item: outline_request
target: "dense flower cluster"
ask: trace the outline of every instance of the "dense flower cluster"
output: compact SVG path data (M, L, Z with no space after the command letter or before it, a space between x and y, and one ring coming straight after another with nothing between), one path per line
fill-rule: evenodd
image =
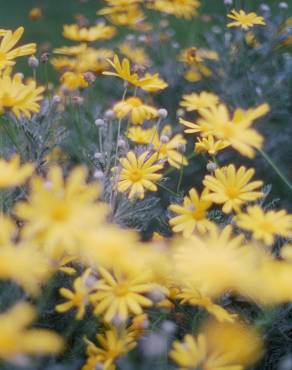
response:
M256 363L264 356L267 333L273 317L267 314L292 301L292 213L267 202L267 189L262 173L257 169L256 155L261 154L290 193L292 185L263 149L267 138L256 123L261 119L267 127L274 104L266 99L226 101L221 89L209 89L205 80L225 75L224 68L218 66L220 59L236 59L243 47L260 48L262 34L245 32L254 27L264 29L268 20L254 12L248 13L242 9L227 11L223 26L231 46L227 54L205 47L172 45L172 34L166 30L174 17L185 23L197 16L208 21L208 15L199 13L202 5L198 0L105 0L102 8L97 11L98 21L92 25L80 15L76 24L63 25L63 37L74 43L53 49L53 57L44 52L40 58L46 76L49 61L59 76L59 84L46 82L46 88L38 85L36 69L40 67L35 43L15 47L25 30L21 27L15 31L0 29L0 99L1 133L0 183L1 203L0 226L0 267L1 291L0 336L0 360L6 365L36 368L57 369L67 362L72 369L105 370L141 368L158 368L164 360L164 368L220 370L243 370ZM15 70L17 57L28 56L33 77L27 78ZM42 17L41 9L31 9L30 18L36 20ZM167 53L176 52L175 68ZM48 363L39 357L50 355ZM176 78L184 83L176 88Z

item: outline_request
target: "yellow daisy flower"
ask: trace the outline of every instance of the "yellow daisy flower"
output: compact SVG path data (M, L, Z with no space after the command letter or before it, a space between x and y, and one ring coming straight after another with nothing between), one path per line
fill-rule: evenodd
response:
M161 12L171 14L177 17L182 18L190 19L194 16L197 15L197 10L200 6L200 2L197 0L155 0L152 2L150 2L150 8Z
M210 298L201 294L200 291L193 286L187 286L189 287L184 287L178 295L177 298L180 299L182 304L188 304L196 306L200 306L203 307L220 322L227 322L231 323L234 322L237 316L236 314L230 314L229 312L219 305L214 303Z
M185 238L190 237L196 229L201 233L205 233L208 228L213 224L207 217L207 211L211 206L213 202L204 200L204 196L208 193L205 189L200 197L198 193L193 187L189 192L189 196L184 197L183 205L174 204L170 205L169 209L173 212L178 214L178 216L171 218L169 222L174 232L181 232Z
M87 173L84 168L80 167L73 170L65 181L60 167L54 166L49 171L46 178L34 177L31 182L31 190L26 201L17 203L15 209L17 216L25 222L22 232L24 237L30 239L38 240L39 244L50 257L58 260L65 255L76 255L83 244L82 241L84 236L90 231L96 230L102 223L107 212L107 207L103 204L96 201L101 193L97 183L86 184L86 179Z
M74 292L66 288L60 288L59 292L62 296L68 300L67 302L57 305L55 309L58 313L63 313L75 307L77 308L76 317L77 320L81 320L84 316L86 307L89 303L90 294L95 288L95 284L90 282L91 269L89 267L83 274L83 275L75 279L73 286L74 286Z
M5 361L14 362L17 356L26 355L39 355L58 354L63 348L63 342L60 336L50 330L42 329L29 329L28 326L34 321L36 314L35 309L27 303L22 302L15 305L7 311L0 314L0 327L1 325L0 340L1 344L0 351L0 358Z
M158 157L157 153L150 155L147 151L138 156L132 151L129 151L126 158L122 158L120 161L122 168L119 178L117 186L119 192L129 192L129 199L133 199L135 197L142 199L144 198L145 189L152 191L157 191L157 187L155 184L163 175L156 173L164 167L160 164L153 164L157 161Z
M247 169L242 165L237 171L233 164L228 165L228 166L217 169L213 176L209 175L205 176L203 183L206 188L211 192L205 195L204 199L222 205L222 209L224 213L231 213L233 209L236 213L240 211L240 207L248 202L254 201L263 196L263 193L255 190L263 186L262 181L255 181L249 182L255 173L254 169Z
M13 49L18 42L22 36L24 32L24 27L20 27L14 32L7 30L0 30L0 37L3 37L0 43L0 71L7 67L12 66L15 64L14 58L15 59L21 56L31 55L36 53L36 44L34 43L27 44Z
M90 298L94 306L94 313L97 315L103 315L105 321L110 322L115 318L122 321L126 321L130 314L139 315L143 313L142 307L149 307L152 305L152 301L144 296L144 295L152 290L152 284L149 283L149 273L141 272L132 276L126 276L117 272L112 274L107 270L101 267L100 266L99 271L101 278L97 286L97 292L92 294Z
M150 60L144 49L144 48L134 46L129 42L124 42L119 45L119 49L120 51L123 55L131 60L131 62L139 66L149 66L150 64Z
M152 128L146 129L141 128L143 127L137 126L133 126L129 128L127 135L128 138L134 142L138 144L149 144L153 138L154 132Z
M129 116L130 122L136 125L141 125L145 120L149 120L157 117L158 113L157 109L149 105L143 103L141 99L137 97L130 97L122 101L121 101L114 105L113 110L119 119Z
M105 333L101 333L96 335L98 346L97 346L92 342L86 339L87 346L86 350L87 358L86 364L82 368L82 370L96 370L101 364L105 370L115 370L116 368L115 363L118 358L124 355L133 349L136 345L135 337L130 333L126 330L118 330L113 327L105 331Z
M209 108L219 103L219 97L215 94L203 91L200 93L194 93L188 94L183 96L183 100L180 102L180 106L184 107L188 111L194 111L205 108Z
M206 136L208 137L199 138L195 144L195 152L200 153L204 152L208 152L211 155L216 155L219 151L224 149L230 145L227 141L221 140L222 139L216 140L215 141L214 136L210 135Z
M85 88L89 86L89 84L84 77L85 76L81 73L73 72L67 71L69 72L65 72L60 78L60 80L63 86L67 88L68 90L73 91L80 88Z
M31 81L26 83L23 83L21 74L16 74L12 77L8 74L4 74L0 79L0 114L11 110L18 119L23 114L26 118L30 118L32 113L37 113L40 109L39 101L43 98L42 94L45 88L41 87L37 87L35 81Z
M287 214L285 210L276 211L270 210L266 212L259 206L255 205L247 208L246 213L241 213L236 216L236 222L239 227L245 230L252 232L253 238L257 240L263 241L268 246L273 244L276 235L284 237L292 237L292 215Z
M264 25L266 24L263 17L257 15L255 12L247 13L243 10L239 10L239 12L235 10L233 10L226 16L230 18L234 20L234 21L227 24L227 27L240 27L244 30L246 30L254 26L255 25Z
M20 163L20 157L17 155L13 155L9 161L3 160L5 159L0 159L0 189L17 186L19 186L25 183L27 179L31 176L34 170L34 165L28 163L21 166Z
M63 25L63 36L68 39L76 41L91 42L104 39L111 39L115 35L116 31L115 27L110 26L106 26L106 25L101 23L89 28L81 27L75 24L69 25Z

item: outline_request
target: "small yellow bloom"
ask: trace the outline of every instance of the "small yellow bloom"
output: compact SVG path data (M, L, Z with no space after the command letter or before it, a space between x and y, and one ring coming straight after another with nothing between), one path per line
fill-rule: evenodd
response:
M132 72L129 60L125 58L120 63L119 57L115 54L113 61L109 60L108 61L116 72L112 72L108 71L103 72L104 75L115 76L124 80L135 86L139 87L144 90L148 92L156 92L160 90L164 89L169 85L159 77L158 73L154 74L154 75L147 73L140 78L137 73Z
M21 166L20 163L20 157L17 155L13 155L9 161L5 161L4 159L0 159L0 189L5 188L23 185L27 179L31 176L34 170L34 165L28 163Z
M116 31L115 27L105 25L101 23L89 28L81 27L75 24L69 25L64 25L63 30L63 36L71 40L85 42L91 42L104 39L111 39L115 35Z
M150 62L150 60L144 49L144 48L134 46L129 42L124 42L119 45L119 49L120 51L123 55L131 60L131 62L138 66L149 66Z
M67 88L68 90L73 91L80 88L85 88L89 86L89 84L85 79L83 74L81 73L70 72L68 71L63 74L60 79L63 86Z
M157 191L157 187L155 184L163 175L156 173L164 167L160 164L155 164L159 156L156 153L151 155L147 151L142 154L138 156L132 151L129 151L126 158L122 158L120 161L122 168L119 178L117 186L119 192L129 192L129 199L133 199L135 197L142 199L144 198L145 189L153 192Z
M12 77L8 74L5 73L0 79L0 114L11 110L18 119L23 114L26 118L30 118L32 113L37 113L40 109L39 101L43 98L42 94L45 88L41 87L36 87L36 82L32 80L26 83L23 83L21 74L16 74Z
M24 32L24 27L20 27L14 32L7 30L0 30L0 37L3 37L0 44L0 71L7 67L12 66L15 64L14 58L15 59L21 56L32 55L36 53L36 44L34 43L27 44L13 49L18 42L22 36Z
M219 151L224 149L230 145L228 142L220 139L215 141L214 137L211 135L206 136L208 137L199 138L195 144L195 152L200 153L204 152L208 152L211 155L216 155Z
M36 7L34 8L32 8L29 13L29 18L34 21L38 20L42 18L42 10L40 8Z
M49 330L34 328L36 329L31 329L27 328L35 318L36 314L34 308L25 302L14 305L10 310L0 314L0 324L1 328L0 335L0 358L5 361L13 362L18 356L25 355L40 355L57 354L63 349L63 342L60 336Z
M115 361L120 357L126 354L133 349L136 345L135 338L132 333L126 330L118 330L114 327L105 331L105 333L101 333L96 335L98 346L97 346L92 342L86 339L87 346L86 350L87 358L86 364L82 368L82 370L95 370L102 365L103 369L108 370L115 370L116 368Z
M246 213L241 213L236 216L236 222L239 227L245 230L252 232L253 238L257 240L263 241L268 246L273 244L276 235L284 237L292 237L292 215L287 214L285 210L276 211L270 210L266 212L258 205L248 207Z
M240 211L240 207L248 202L254 201L263 196L263 193L255 190L263 185L262 181L255 181L249 182L255 172L254 169L247 169L242 165L237 171L233 164L215 170L214 176L209 175L205 176L203 183L210 192L209 194L205 195L204 199L211 201L218 204L222 204L222 209L224 213L231 213L233 209L236 213Z
M149 144L153 138L154 134L153 130L152 128L146 129L141 128L143 127L137 126L133 126L129 128L127 135L128 138L134 142L138 144Z
M201 233L205 233L208 228L213 224L207 217L207 211L211 206L213 202L204 200L204 196L208 193L205 189L200 197L198 193L193 187L189 192L189 196L184 197L183 205L174 204L170 205L169 209L173 212L178 214L178 216L171 218L169 222L174 232L182 232L184 237L187 238L191 236L196 229Z
M197 0L155 0L152 2L150 2L150 8L158 11L164 13L170 14L175 16L179 18L183 18L190 19L194 16L197 15L197 10L200 6L200 2Z
M129 116L130 122L136 125L141 125L145 120L149 120L157 117L158 113L157 109L149 105L143 103L141 99L137 97L131 97L121 101L114 105L113 110L119 119Z
M81 320L84 316L86 307L89 303L90 294L95 287L96 284L92 283L90 280L91 269L87 269L82 276L78 277L74 282L74 291L64 288L60 288L60 294L69 301L61 304L56 305L56 311L60 313L66 312L72 308L77 308L76 317L77 320Z
M219 97L214 94L203 91L200 93L194 93L188 94L183 96L183 100L180 102L180 106L184 107L188 111L194 111L205 108L209 108L219 103Z
M107 270L101 267L99 269L102 278L97 285L97 292L92 294L90 298L94 306L94 313L98 315L103 315L105 321L110 322L114 319L117 319L123 321L127 320L130 314L139 315L143 313L142 307L149 307L152 305L152 301L143 295L151 291L152 285L149 281L149 274L141 271L133 276L127 276L116 271L113 275Z
M259 16L254 12L248 13L242 10L236 11L237 10L232 10L227 16L231 19L235 20L234 21L227 24L227 27L240 27L244 30L246 30L254 26L255 25L264 25L266 24L263 17Z

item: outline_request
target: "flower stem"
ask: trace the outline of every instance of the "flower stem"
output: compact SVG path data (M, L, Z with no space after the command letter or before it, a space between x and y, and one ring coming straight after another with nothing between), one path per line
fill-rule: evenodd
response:
M258 151L261 155L272 168L280 178L285 185L289 188L290 191L292 191L292 185L285 175L282 172L277 166L274 162L266 153L266 152L261 149L258 149Z

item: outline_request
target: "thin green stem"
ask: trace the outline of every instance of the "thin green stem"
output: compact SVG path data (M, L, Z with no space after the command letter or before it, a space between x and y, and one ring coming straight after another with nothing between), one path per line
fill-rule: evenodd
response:
M159 183L157 184L158 186L159 187L163 189L171 194L175 196L177 196L177 193L176 193L167 187Z
M168 169L163 175L164 178L166 176L177 170L175 167L172 167ZM195 152L193 152L187 156L188 161L189 160L197 156L199 154Z
M272 159L268 156L264 150L260 149L258 149L258 151L261 155L271 167L276 173L282 181L289 189L291 192L292 190L292 185L285 175L282 172L277 166Z
M179 193L182 181L184 168L184 158L183 154L181 154L181 158L182 158L180 170L179 178L177 186L177 191L176 189L177 194Z

